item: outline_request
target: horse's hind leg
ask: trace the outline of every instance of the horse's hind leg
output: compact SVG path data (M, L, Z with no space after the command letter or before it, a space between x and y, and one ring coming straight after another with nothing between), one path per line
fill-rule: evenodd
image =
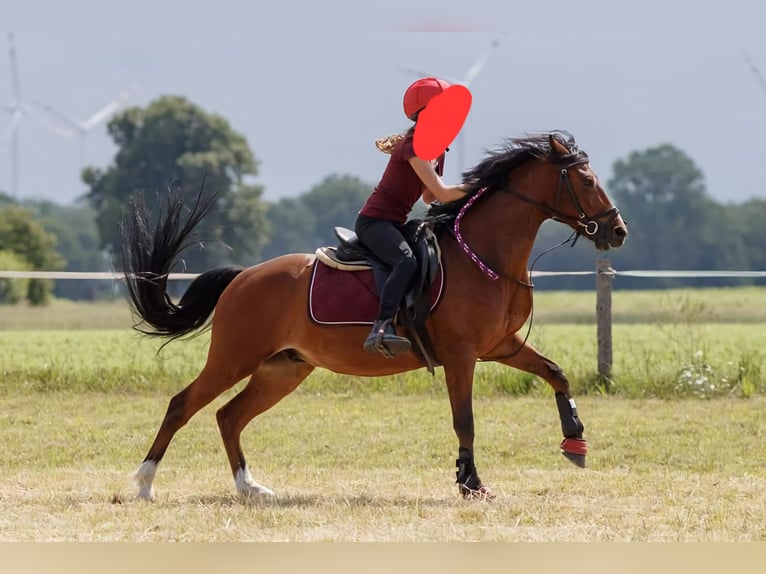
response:
M271 490L253 480L241 447L240 437L243 430L252 419L272 407L289 394L314 370L314 366L299 360L295 360L286 353L281 353L263 364L253 375L243 390L217 411L216 417L238 492L245 497L274 494Z
M541 354L528 343L522 344L521 338L516 335L499 348L493 350L492 355L502 357L515 351L521 347L512 357L495 359L489 356L482 360L492 360L536 375L547 381L555 391L555 399L560 418L562 431L564 438L561 444L561 452L569 460L580 467L584 467L587 450L586 442L583 438L584 426L579 417L575 402L570 393L569 382L559 365Z
M247 373L237 376L230 373L226 374L211 368L208 364L194 381L170 400L164 419L154 441L141 465L133 475L139 486L139 498L152 500L154 498L153 483L158 464L162 459L173 437L190 419L193 415L243 378Z

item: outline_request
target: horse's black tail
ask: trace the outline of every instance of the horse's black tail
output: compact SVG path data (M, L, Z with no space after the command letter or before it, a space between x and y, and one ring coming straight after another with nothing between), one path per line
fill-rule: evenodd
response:
M190 239L194 229L215 204L219 194L212 194L205 200L201 190L190 209L186 222L182 225L182 213L186 208L182 199L169 193L165 202L160 202L160 210L153 230L148 211L142 199L138 197L131 199L123 213L121 229L121 261L131 310L150 327L142 327L141 323L134 325L134 329L144 334L168 338L168 342L193 332L203 327L214 309L222 292L236 276L243 271L244 267L221 267L205 272L194 279L177 304L172 301L166 290L168 276L179 254L192 243Z

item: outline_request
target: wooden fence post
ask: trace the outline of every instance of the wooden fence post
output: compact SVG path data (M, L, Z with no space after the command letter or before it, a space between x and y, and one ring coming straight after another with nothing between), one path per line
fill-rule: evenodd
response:
M598 358L598 373L601 380L609 385L612 373L612 333L611 310L612 281L614 272L608 259L599 258L596 262L597 270L597 297L596 304L597 326Z

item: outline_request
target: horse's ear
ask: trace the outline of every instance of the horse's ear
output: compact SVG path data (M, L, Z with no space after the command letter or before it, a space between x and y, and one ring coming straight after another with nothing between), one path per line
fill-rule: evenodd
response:
M570 152L565 145L564 145L551 133L549 136L549 142L552 153L558 156L568 155Z

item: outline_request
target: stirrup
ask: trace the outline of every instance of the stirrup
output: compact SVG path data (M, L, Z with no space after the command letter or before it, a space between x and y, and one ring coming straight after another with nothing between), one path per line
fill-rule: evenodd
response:
M390 325L393 329L393 321L389 319L381 322L376 321L373 326L373 330L368 336L364 344L364 349L369 352L377 352L386 358L390 359L407 352L411 350L411 342L406 338L402 337L386 332L386 328Z

